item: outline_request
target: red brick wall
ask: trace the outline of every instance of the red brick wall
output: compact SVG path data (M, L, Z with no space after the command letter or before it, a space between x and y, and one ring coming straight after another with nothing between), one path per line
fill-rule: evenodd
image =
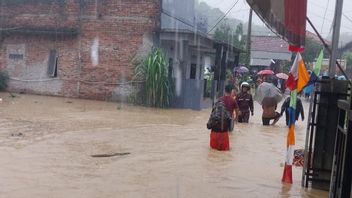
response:
M25 91L43 94L48 94L104 100L111 99L113 90L120 86L119 83L131 80L133 69L131 60L143 43L143 35L156 31L156 26L159 13L158 0L83 0L81 6L78 0L66 0L66 4L62 6L53 0L49 3L32 3L37 0L32 0L28 3L3 5L0 19L1 27L60 28L78 28L80 33L76 36L68 36L52 35L48 36L23 34L0 35L0 68L8 68L7 45L12 44L24 44L26 49L25 61L26 65L24 72L30 73L32 68L40 68L45 69L50 49L55 49L59 52L58 71L58 80L62 82L51 86L62 86L58 93L50 93L50 83L46 83L45 93L32 88ZM91 49L95 39L99 41L98 50L99 60L97 65L93 65L91 58ZM24 75L19 77L26 78L33 78L37 77L43 79L43 73L39 76ZM22 84L14 82L13 89L20 91Z

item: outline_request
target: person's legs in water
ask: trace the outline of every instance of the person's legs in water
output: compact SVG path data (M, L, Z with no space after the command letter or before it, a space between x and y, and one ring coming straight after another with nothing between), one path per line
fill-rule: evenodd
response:
M242 122L244 123L248 123L249 122L250 112L242 112L241 118L242 116Z
M227 132L217 132L211 131L210 138L210 146L213 150L214 149L221 151L226 151L230 149L229 138L229 133Z
M266 118L262 117L262 122L264 126L269 126L270 125L270 121L271 119L270 118Z
M287 109L285 112L286 122L286 126L288 126L289 122L289 113Z
M238 116L238 122L241 123L243 122L243 119L242 114Z

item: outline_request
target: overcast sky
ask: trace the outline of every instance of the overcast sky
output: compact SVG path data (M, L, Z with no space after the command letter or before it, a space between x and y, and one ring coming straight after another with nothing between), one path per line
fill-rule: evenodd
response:
M315 26L321 34L325 37L330 33L331 29L331 25L333 20L335 5L335 0L308 0L308 7L307 14ZM344 0L343 14L342 19L341 28L341 32L352 33L352 0ZM243 21L248 21L249 7L245 0L239 0L238 2L228 15L239 19ZM224 13L228 11L234 4L238 0L198 0L203 1L215 8L221 9ZM261 25L264 25L258 17L254 15L253 19L253 23ZM307 30L314 32L311 28L307 22Z

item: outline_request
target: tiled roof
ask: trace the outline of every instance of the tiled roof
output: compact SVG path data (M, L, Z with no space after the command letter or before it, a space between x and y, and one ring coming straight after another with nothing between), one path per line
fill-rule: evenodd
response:
M290 51L288 49L288 43L279 37L275 36L252 36L251 39L251 51L260 51L273 52L286 53L290 53Z

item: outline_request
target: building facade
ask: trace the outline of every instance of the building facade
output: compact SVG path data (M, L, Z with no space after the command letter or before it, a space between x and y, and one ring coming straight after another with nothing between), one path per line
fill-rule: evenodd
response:
M194 0L2 0L0 6L0 69L7 71L10 77L9 90L18 92L102 100L124 101L139 88L140 82L134 81L134 58L147 54L153 46L160 46L165 53L170 66L169 75L175 86L175 92L172 106L180 108L202 109L204 97L204 73L206 61L215 66L226 65L234 53L231 47L231 53L227 53L227 48L222 48L221 56L216 63L216 51L219 45L206 34L206 19L196 16Z
M0 68L6 70L10 77L9 90L30 93L84 98L102 100L123 100L131 90L133 69L132 60L135 55L153 45L153 35L160 25L160 1L154 0L40 0L22 1L18 0L3 0L0 6Z

